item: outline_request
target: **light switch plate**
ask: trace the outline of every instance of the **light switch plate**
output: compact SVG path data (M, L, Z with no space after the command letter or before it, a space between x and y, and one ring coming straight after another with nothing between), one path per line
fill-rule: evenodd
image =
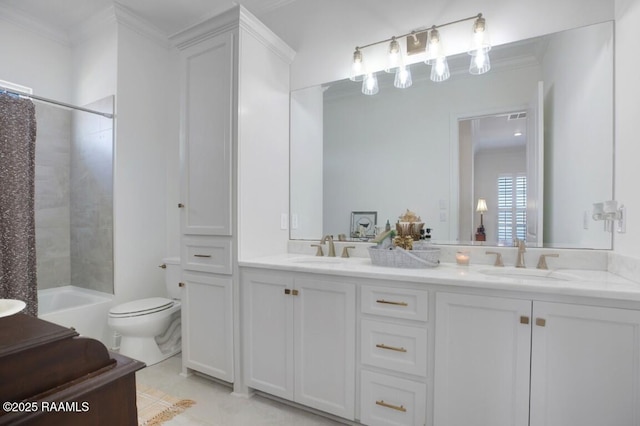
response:
M288 214L286 213L282 213L281 216L281 230L287 230L288 228Z

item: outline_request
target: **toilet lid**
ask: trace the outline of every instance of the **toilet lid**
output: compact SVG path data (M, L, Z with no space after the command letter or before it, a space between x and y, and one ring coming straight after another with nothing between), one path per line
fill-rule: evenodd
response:
M161 311L169 308L174 305L174 301L166 298L155 297L140 300L136 300L118 305L112 308L109 312L112 317L139 315L148 314Z

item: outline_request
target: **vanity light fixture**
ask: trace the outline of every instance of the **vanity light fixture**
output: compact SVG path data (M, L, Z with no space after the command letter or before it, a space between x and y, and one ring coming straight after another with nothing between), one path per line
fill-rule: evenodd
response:
M354 81L363 81L363 94L374 94L378 92L377 81L372 70L365 70L362 50L369 47L384 43L389 43L388 56L388 61L385 72L395 72L394 86L398 88L406 88L411 86L412 82L410 69L403 59L403 51L397 39L406 38L406 55L412 55L426 52L426 58L424 62L432 67L430 77L433 82L441 82L447 80L450 76L450 71L440 35L439 28L467 21L474 20L472 28L472 39L468 51L471 58L469 69L470 74L479 75L488 72L491 67L488 53L491 48L485 18L480 13L474 16L438 25L434 25L427 29L413 31L409 33L361 46L355 48L350 79ZM373 79L368 83L364 82L370 78L375 79L375 87Z

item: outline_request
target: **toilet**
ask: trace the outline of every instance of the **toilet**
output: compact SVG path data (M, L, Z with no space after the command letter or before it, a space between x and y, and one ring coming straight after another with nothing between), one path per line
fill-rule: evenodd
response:
M166 258L162 261L165 266L165 277L169 298L157 297L136 300L118 305L110 309L108 316L108 324L114 331L120 335L120 346L119 353L146 363L148 367L181 352L180 290L178 285L181 275L180 260L176 258Z

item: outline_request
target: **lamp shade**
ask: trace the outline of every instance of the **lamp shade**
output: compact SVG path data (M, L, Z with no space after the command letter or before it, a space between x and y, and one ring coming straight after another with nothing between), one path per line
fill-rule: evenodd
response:
M487 201L483 198L479 198L478 201L476 211L482 213L487 212L488 210L486 202Z

